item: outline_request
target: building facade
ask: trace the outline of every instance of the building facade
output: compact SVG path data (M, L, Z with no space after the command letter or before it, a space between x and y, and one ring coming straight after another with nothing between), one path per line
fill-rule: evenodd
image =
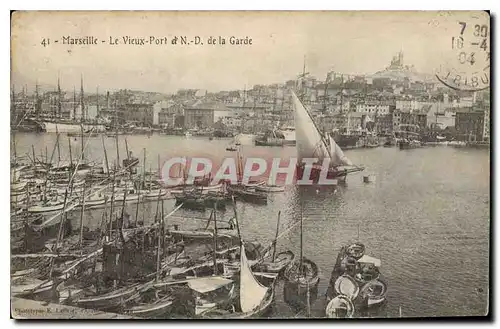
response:
M470 108L465 108L457 111L456 113L455 128L457 132L457 135L460 140L471 141L481 141L489 138L489 128L490 124L489 119L489 111L484 109Z

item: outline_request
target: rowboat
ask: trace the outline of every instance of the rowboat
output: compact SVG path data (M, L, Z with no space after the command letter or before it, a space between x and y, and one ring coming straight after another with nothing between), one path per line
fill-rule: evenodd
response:
M258 267L262 272L277 273L281 273L294 259L294 253L290 251L284 251L286 252L281 252L277 254L274 262L272 261L265 261L262 263L258 265Z
M86 296L80 297L76 299L71 303L79 307L95 309L106 310L114 309L122 304L122 302L138 292L150 283L137 283L114 290L103 294L90 296Z
M330 284L326 294L328 301L340 296L344 296L352 301L357 309L362 310L381 304L386 301L387 285L381 278L379 268L382 262L378 259L365 254L365 246L359 242L342 247L337 257L337 260L331 275Z
M310 260L303 256L302 263L302 270L299 269L300 265L299 260L296 260L292 263L285 269L284 276L285 280L300 287L304 289L309 288L309 289L317 285L319 281L318 271L318 267L314 262Z
M54 280L42 280L34 278L22 277L15 280L11 283L11 296L16 297L28 297L35 300L50 300L52 297L54 284Z
M139 199L140 197L140 195L135 192L135 190L131 191L126 193L126 201L135 201ZM114 200L117 201L123 201L125 197L125 193L123 192L121 193L115 194ZM111 196L109 195L108 196L111 200Z
M167 194L167 191L163 189L159 189L157 190L143 191L139 191L138 194L139 194L145 198L150 199L152 199L164 196Z
M222 190L223 186L222 184L216 184L218 185L198 186L192 185L188 185L182 188L177 187L169 192L172 194L179 194L190 193L207 194L213 192L218 192Z
M355 309L353 304L350 299L344 296L337 296L328 303L325 313L327 318L352 318Z
M334 284L334 288L336 293L339 295L345 296L349 298L351 300L355 300L358 295L360 290L358 285L357 282L350 276L345 274L339 277L338 277Z
M386 299L387 290L387 286L385 282L379 279L375 279L367 283L362 287L361 287L359 295L364 302L366 307L370 307L382 304Z
M96 193L98 194L93 194L87 198L85 200L85 206L93 206L105 204L106 200L109 200L109 197L100 193Z
M26 181L17 181L19 182L15 182L11 183L11 191L18 191L23 190L26 186L28 182Z
M236 198L247 202L259 204L267 204L267 194L260 192L258 192L252 191L244 187L234 187L230 186L232 187L228 187L228 192L234 195L235 197Z
M284 186L270 185L265 185L263 186L255 186L255 190L257 191L264 192L282 192L285 190Z
M93 291L91 290L92 286L85 282L76 281L72 280L68 280L60 283L56 288L60 304L71 304L74 300L79 298L83 296L91 294Z
M43 203L39 205L32 206L27 209L28 212L33 213L51 212L60 210L64 208L64 202L63 202L56 200L54 201L50 201Z
M20 194L11 194L10 198L10 202L16 204L14 203L19 203L27 199L27 196L26 192L24 192Z
M124 313L136 317L140 317L149 319L154 318L164 318L169 312L172 307L175 298L171 295L167 295L159 298L151 302L142 302L151 296L152 293L154 297L158 292L153 289L145 292L141 293L141 302L137 305L125 308Z
M250 181L247 183L243 184L243 186L250 188L254 188L256 187L265 185L267 183L264 181Z
M289 265L283 272L283 276L285 280L284 287L284 299L287 304L298 310L305 308L311 301L317 298L319 281L318 268L316 264L303 256L302 265L302 270L300 270L300 263L297 259Z
M214 235L214 232L210 230L171 230L169 231L172 236L186 240L203 239L212 239ZM225 230L230 232L228 233L218 232L217 237L220 238L237 238L237 230Z
M58 181L53 181L53 184L55 188L65 188L69 185L69 181L67 180L56 180ZM86 182L85 181L84 179L80 179L76 180L73 180L72 183L72 187L74 188L84 186L82 185Z

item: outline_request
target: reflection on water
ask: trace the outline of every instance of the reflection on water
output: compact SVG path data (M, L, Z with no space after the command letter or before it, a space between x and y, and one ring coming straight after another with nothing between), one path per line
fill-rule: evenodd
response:
M382 270L388 284L387 305L368 315L388 317L411 316L483 315L487 312L490 212L489 151L437 147L401 151L395 148L382 148L345 151L346 155L355 163L364 165L377 178L373 183L363 184L361 173L349 176L346 184L335 189L310 186L288 186L284 193L270 194L268 206L237 203L237 209L243 238L267 245L275 237L278 212L281 210L280 233L295 224L294 228L278 240L278 251L289 249L296 255L300 255L300 217L303 212L303 229L304 256L313 260L319 267L318 297L311 304L311 316L323 316L326 305L324 297L335 260L341 246L358 239L365 244L367 254L382 259ZM148 168L157 169L158 155L162 159L175 155L225 157L230 154L224 150L230 140L214 140L155 135L147 136L127 136L128 148L142 161L142 150L147 147L146 164ZM38 156L47 147L50 152L54 144L56 134L17 134L17 154L30 153L32 144ZM295 147L257 147L243 146L244 156L263 157L295 157ZM209 209L204 213L180 209L175 218L169 218L168 224L179 224L188 229L202 226L206 222L187 218L192 216L209 218ZM157 206L156 201L144 204L127 203L126 210L133 221L137 211L140 220L149 223L153 221ZM279 284L272 317L293 317L298 313L284 301L282 282ZM100 138L92 138L89 142L88 156L101 164L104 157ZM102 209L86 212L85 225L97 227L101 221ZM115 139L104 137L110 161L116 158ZM233 210L229 207L218 216L222 221L233 217ZM61 158L69 157L67 143L61 143ZM174 200L165 200L164 205L166 214L174 207ZM73 212L71 218L75 229L79 224L79 212ZM124 138L120 135L120 155L125 156ZM73 152L78 152L81 142L75 142Z

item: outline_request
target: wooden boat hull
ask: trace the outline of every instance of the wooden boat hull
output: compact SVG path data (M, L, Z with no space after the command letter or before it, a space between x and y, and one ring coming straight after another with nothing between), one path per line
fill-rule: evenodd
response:
M127 194L126 197L126 201L136 201L140 198L138 194ZM121 195L116 195L114 201L117 202L123 202L124 200L124 196L123 194ZM109 198L111 199L111 195Z
M27 181L21 181L19 182L11 183L11 192L15 191L19 191L24 189L27 185Z
M399 143L399 147L401 150L408 149L414 149L422 147L422 144L419 142L413 142L415 143L404 141L400 141Z
M106 203L106 199L104 198L100 199L89 199L85 200L85 206L93 206L102 205Z
M276 255L276 259L273 263L272 261L264 262L260 264L256 265L262 272L277 273L282 274L286 267L287 268L293 261L295 256L294 256L293 252L289 251L279 253Z
M270 310L274 301L275 297L275 289L274 284L270 287L270 290L267 296L257 308L250 312L242 313L244 312L237 312L231 313L226 311L220 310L214 310L205 312L200 315L201 318L210 319L238 319L255 318L259 318L267 314Z
M352 304L351 300L344 296L337 296L329 302L326 308L325 312L327 318L351 318L354 314L355 309L353 304Z
M40 213L57 211L62 210L64 207L64 203L60 203L58 204L47 206L33 206L28 208L27 211L31 213Z
M164 318L169 312L172 308L173 302L173 297L169 296L169 297L164 298L155 303L142 305L134 306L125 310L124 313L135 317L148 318L148 319L153 318Z
M170 234L176 238L180 238L189 240L204 239L212 239L214 235L213 232L209 231L182 231L176 230L178 231L170 231ZM234 231L233 230L232 234L220 233L220 232L217 234L218 238L227 237L232 238L236 238L238 234Z
M27 199L27 197L26 193L21 193L23 194L13 195L11 194L10 198L10 202L13 203L19 203Z
M267 194L263 194L262 192L253 192L238 188L228 188L228 191L232 194L233 194L235 198L246 202L258 204L267 204L268 198L267 199Z
M284 289L284 298L286 303L297 309L307 308L308 298L310 303L317 298L319 280L317 265L312 261L304 257L302 262L304 267L307 264L310 269L310 273L304 272L306 275L300 275L299 270L300 264L297 260L290 264L285 270L283 275L285 280Z
M11 283L11 296L16 297L22 297L42 301L50 300L54 297L53 292L54 283L52 280L46 281L34 279L25 281L21 279L21 283Z
M361 171L365 169L362 167L355 167L353 168L348 168L344 169L336 168L330 168L327 173L326 177L329 181L329 185L336 186L338 182L335 180L341 180L345 179L348 174ZM311 169L311 173L309 177L313 184L318 184L320 180L322 170L321 166L316 166ZM307 177L303 178L305 169L303 166L296 166L296 180L302 180L307 181Z
M282 192L285 190L284 186L256 186L255 189L256 191L263 192Z
M140 194L145 198L148 199L153 199L164 196L168 193L167 192L166 190L158 190L154 191L155 190L146 192L143 195L142 190Z
M79 307L106 310L114 309L118 307L126 300L135 294L136 294L143 288L143 284L134 284L105 294L94 296L87 296L76 299L73 303Z

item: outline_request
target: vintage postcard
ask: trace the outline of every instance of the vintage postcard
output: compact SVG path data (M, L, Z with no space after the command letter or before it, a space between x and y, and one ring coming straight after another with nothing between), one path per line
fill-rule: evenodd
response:
M487 11L259 11L129 11L15 11L11 17L11 150L10 154L11 312L14 319L109 319L386 318L487 316L490 312L490 17Z

